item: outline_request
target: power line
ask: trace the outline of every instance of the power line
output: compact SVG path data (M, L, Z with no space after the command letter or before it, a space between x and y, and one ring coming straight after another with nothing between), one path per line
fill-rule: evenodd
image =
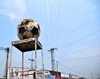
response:
M47 14L50 13L50 2L49 0L48 9L46 8L47 6L46 5L46 1L43 2L45 2L46 14L47 12L46 16L46 17L51 15ZM59 0L58 3L58 8L59 6L58 11L58 17L56 18L59 18L60 12L60 10L61 6L60 8L61 4L61 0ZM82 26L85 26L91 22L92 21L88 21L87 23L82 24ZM73 30L70 32L70 33L77 30L77 29L81 27L79 26L77 27ZM57 23L59 27L59 19L57 19L58 23ZM49 19L50 22L50 18L46 18ZM47 11L47 10L48 10L49 11ZM94 19L93 18L93 20L94 20ZM58 29L58 28L57 27L57 29ZM47 33L46 32L46 34L47 34ZM68 34L69 34L69 33L68 32Z
M47 23L47 16L46 5L46 1L44 0L44 11L45 9L44 15L46 22ZM48 37L47 33L48 35L47 28L47 27L45 27L45 32L47 39L47 41L46 42L48 47ZM46 24L46 26L49 26L47 24Z
M75 31L77 31L77 29L82 28L84 28L80 26L84 26L84 27L90 23L92 21L87 21L87 22L83 24L78 26L70 32L65 35L67 35ZM91 19L94 20L95 23L96 19L96 18ZM64 38L63 37L63 39L64 39Z
M76 70L69 67L65 65L64 65L60 62L59 61L59 65L62 65L66 70L68 68L69 69L80 74L86 74L78 71L76 71Z
M76 59L66 60L64 61L78 61L85 60L93 58L100 57L100 55L95 55L97 56L93 56L81 58ZM62 62L64 62L63 60Z
M60 13L60 3L61 1L59 0L59 2L58 2L58 7L59 7L59 9L58 9L58 18L59 18L59 13ZM74 30L71 31L71 32L76 31L80 26L76 27ZM89 21L87 23L84 24L82 24L82 27L83 25L85 26L91 22ZM50 11L50 1L48 6L49 6L49 8L48 11ZM46 11L48 15L50 16L48 13L50 13ZM46 8L46 5L45 5L45 8ZM50 19L50 18L49 18ZM49 20L50 21L50 20ZM58 20L59 21L59 20ZM58 24L58 23L57 24ZM58 25L59 26L59 25ZM47 33L46 33L47 34Z
M44 6L46 13L45 11L46 15L46 20L49 25L50 19L50 0L49 0L48 4L49 2L48 6L46 0L44 0ZM48 8L47 9L47 7L48 7Z
M62 51L58 52L58 56L59 54L58 58L62 56L62 54L66 54L65 53L61 53L61 52ZM97 41L100 37L97 39L91 41ZM90 41L87 43L88 44Z
M57 43L59 32L59 28L60 26L59 25L60 21L59 23L60 19L59 21L60 17L61 4L62 3L61 0L58 0L58 10L57 23L57 28L58 26L57 30L56 34L57 32L56 43L54 44L58 44Z
M80 40L84 40L83 39L88 37L94 34L95 33L96 33L100 32L100 29L97 29L97 30L90 33L78 39L71 42L66 45L60 47L70 46L70 45L80 41ZM58 54L60 53L61 54L59 51Z
M63 46L63 47L68 46L74 43L79 42L79 41L84 39L85 38L86 38L92 35L92 34L100 32L100 29L97 29L97 30L90 33L78 39L73 41L68 44Z

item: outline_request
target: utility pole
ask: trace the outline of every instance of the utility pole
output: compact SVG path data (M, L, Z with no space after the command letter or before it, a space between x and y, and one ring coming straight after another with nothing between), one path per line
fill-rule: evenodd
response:
M33 58L33 51L32 54L32 58L27 60L31 61L31 69L34 70L33 67L33 63L35 60ZM34 73L33 78L34 79L34 75L35 75Z
M33 62L36 60L32 59L27 59L31 61L31 67L33 70Z
M93 79L93 74L91 72L91 79Z
M98 72L97 75L97 79L100 79L100 76Z
M5 74L6 78L7 79L8 75L8 64L9 52L9 48L6 48L0 47L0 50L6 50L7 54L6 61L6 65L5 69L6 69L5 71L6 73L5 72L6 76Z
M32 58L27 60L31 61L31 67L33 70L33 63L35 60L33 58L33 51L32 54Z
M54 54L54 50L57 50L57 48L52 48L49 50L47 51L51 53L51 59L52 67L52 71L56 70L55 69L55 63Z
M58 68L58 62L60 61L56 61L57 65L57 79L59 79Z
M55 62L57 63L57 73L58 71L58 62L60 61Z
M7 79L8 75L8 64L9 52L9 48L6 48L7 54L6 65L6 79Z

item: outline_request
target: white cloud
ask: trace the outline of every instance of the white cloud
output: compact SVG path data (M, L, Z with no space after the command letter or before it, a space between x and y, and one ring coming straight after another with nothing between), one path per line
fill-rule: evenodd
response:
M25 1L23 0L7 0L3 2L2 5L3 9L0 10L0 13L3 14L7 16L12 20L14 20L19 18L23 16L24 16L25 12L26 12L26 8Z
M16 15L12 13L9 13L8 16L9 16L11 20L17 19Z

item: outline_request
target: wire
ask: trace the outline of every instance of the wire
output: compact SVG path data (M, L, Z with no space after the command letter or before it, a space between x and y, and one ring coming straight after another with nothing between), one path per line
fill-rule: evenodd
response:
M61 58L62 54L66 54L65 53L61 53L61 51L59 51L58 54L59 55L58 58L59 58L60 55ZM87 44L91 42L89 40L89 42ZM92 41L94 41L93 39ZM99 39L99 38L98 37L98 39Z
M44 7L45 13L44 11L44 16L46 20L45 23L46 21L45 25L46 24L45 30L45 34L47 38L47 39L46 43L48 47L48 31L47 33L48 27L47 29L48 25L47 15L47 11L46 0L44 0Z
M84 28L80 26L82 26L86 27L86 24L87 26L90 22L91 24L91 21L87 21L87 22L83 24L78 26L70 32L65 35L67 35L73 32L78 30L80 28ZM96 18L91 19L95 21L93 22L96 22ZM58 31L58 33L59 33L59 32ZM64 38L63 37L63 39L64 39Z
M79 40L83 40L83 39L88 37L95 33L96 33L100 32L100 29L97 29L97 30L90 33L78 39L73 41L74 42L70 42L69 44L63 46L63 47L68 46L69 46L74 43L81 41Z
M64 61L77 61L89 59L93 58L100 57L100 55L96 55L96 56L85 57L76 59L66 60ZM64 62L63 60L62 62Z
M66 45L68 46L81 40L82 40L87 37L93 34L94 33L100 32L100 28L99 30L97 30L91 33L80 38L79 39L72 42ZM65 47L65 46L64 45L64 47ZM60 54L60 56L61 56L61 55Z
M61 4L62 3L61 0L58 0L58 10L57 23L57 32L56 30L57 35L55 44L56 46L58 38L59 32L60 25L59 27L59 25L60 21L59 23L60 19L59 21L60 16Z
M59 61L59 65L62 65L65 69L69 69L80 74L86 74L78 71L76 71L76 70L69 67L65 65L64 65L60 62Z
M58 1L58 15L57 19L58 17L57 22L58 22L57 25L60 25L58 24L59 22L59 16L60 10L60 6L59 6L61 1L59 0ZM49 11L50 9L50 4L48 5L49 7ZM45 7L46 9L46 5L45 3ZM47 31L46 35L48 33ZM48 39L48 34L47 37ZM56 41L55 44L56 46ZM49 46L48 44L47 46ZM47 58L46 56L45 58ZM49 1L49 3L50 3L50 2ZM48 24L48 26L49 26L49 25ZM47 41L48 43L48 40Z

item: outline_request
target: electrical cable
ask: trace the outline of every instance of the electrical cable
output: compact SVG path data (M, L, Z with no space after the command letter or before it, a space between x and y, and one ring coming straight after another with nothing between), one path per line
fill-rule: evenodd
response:
M85 35L82 37L74 41L69 43L69 44L63 46L63 47L68 46L81 40L83 40L83 39L88 37L95 33L96 33L100 32L100 29L97 29L97 30L90 33L86 35Z
M61 0L58 0L58 8L57 21L57 27L56 25L57 28L56 33L57 35L55 45L57 44L59 32L59 28L60 28L59 24L60 18L59 20L60 16L61 4L62 6L61 2L62 4Z
M100 32L100 29L97 29L97 30L90 33L86 35L85 35L82 37L69 43L69 44L63 46L63 47L67 46L71 46L70 45L75 43L81 40L83 40L83 39L88 37L96 33Z
M86 27L89 23L93 22L92 21L87 21L87 22L83 24L78 26L70 32L65 35L67 35L73 32L78 30L80 28L84 28L80 26L82 26ZM97 18L94 18L92 19L93 21L94 22L96 22ZM59 33L59 32L58 31L58 33ZM63 39L64 39L64 38L63 37Z
M45 30L45 34L47 38L47 39L46 43L48 47L48 31L47 33L48 28L46 27L48 27L47 14L46 1L47 0L44 0L44 12L45 10L44 15L46 21L45 22L46 25Z
M74 61L78 61L85 60L93 58L100 57L100 55L96 55L94 56L86 57L74 59L68 60L64 60L68 62L69 60L69 62ZM60 61L63 62L65 61Z
M100 31L98 30L96 31L95 31L87 35L86 34L83 38L82 36L81 38L70 43L68 45L72 44L84 39L84 37L86 37L85 38L94 33L96 33ZM58 53L60 57L61 57L63 53L59 52ZM94 41L94 40L93 39L93 41Z
M68 68L69 69L80 74L86 74L78 71L76 71L76 70L64 65L60 62L58 63L61 65L66 69Z

